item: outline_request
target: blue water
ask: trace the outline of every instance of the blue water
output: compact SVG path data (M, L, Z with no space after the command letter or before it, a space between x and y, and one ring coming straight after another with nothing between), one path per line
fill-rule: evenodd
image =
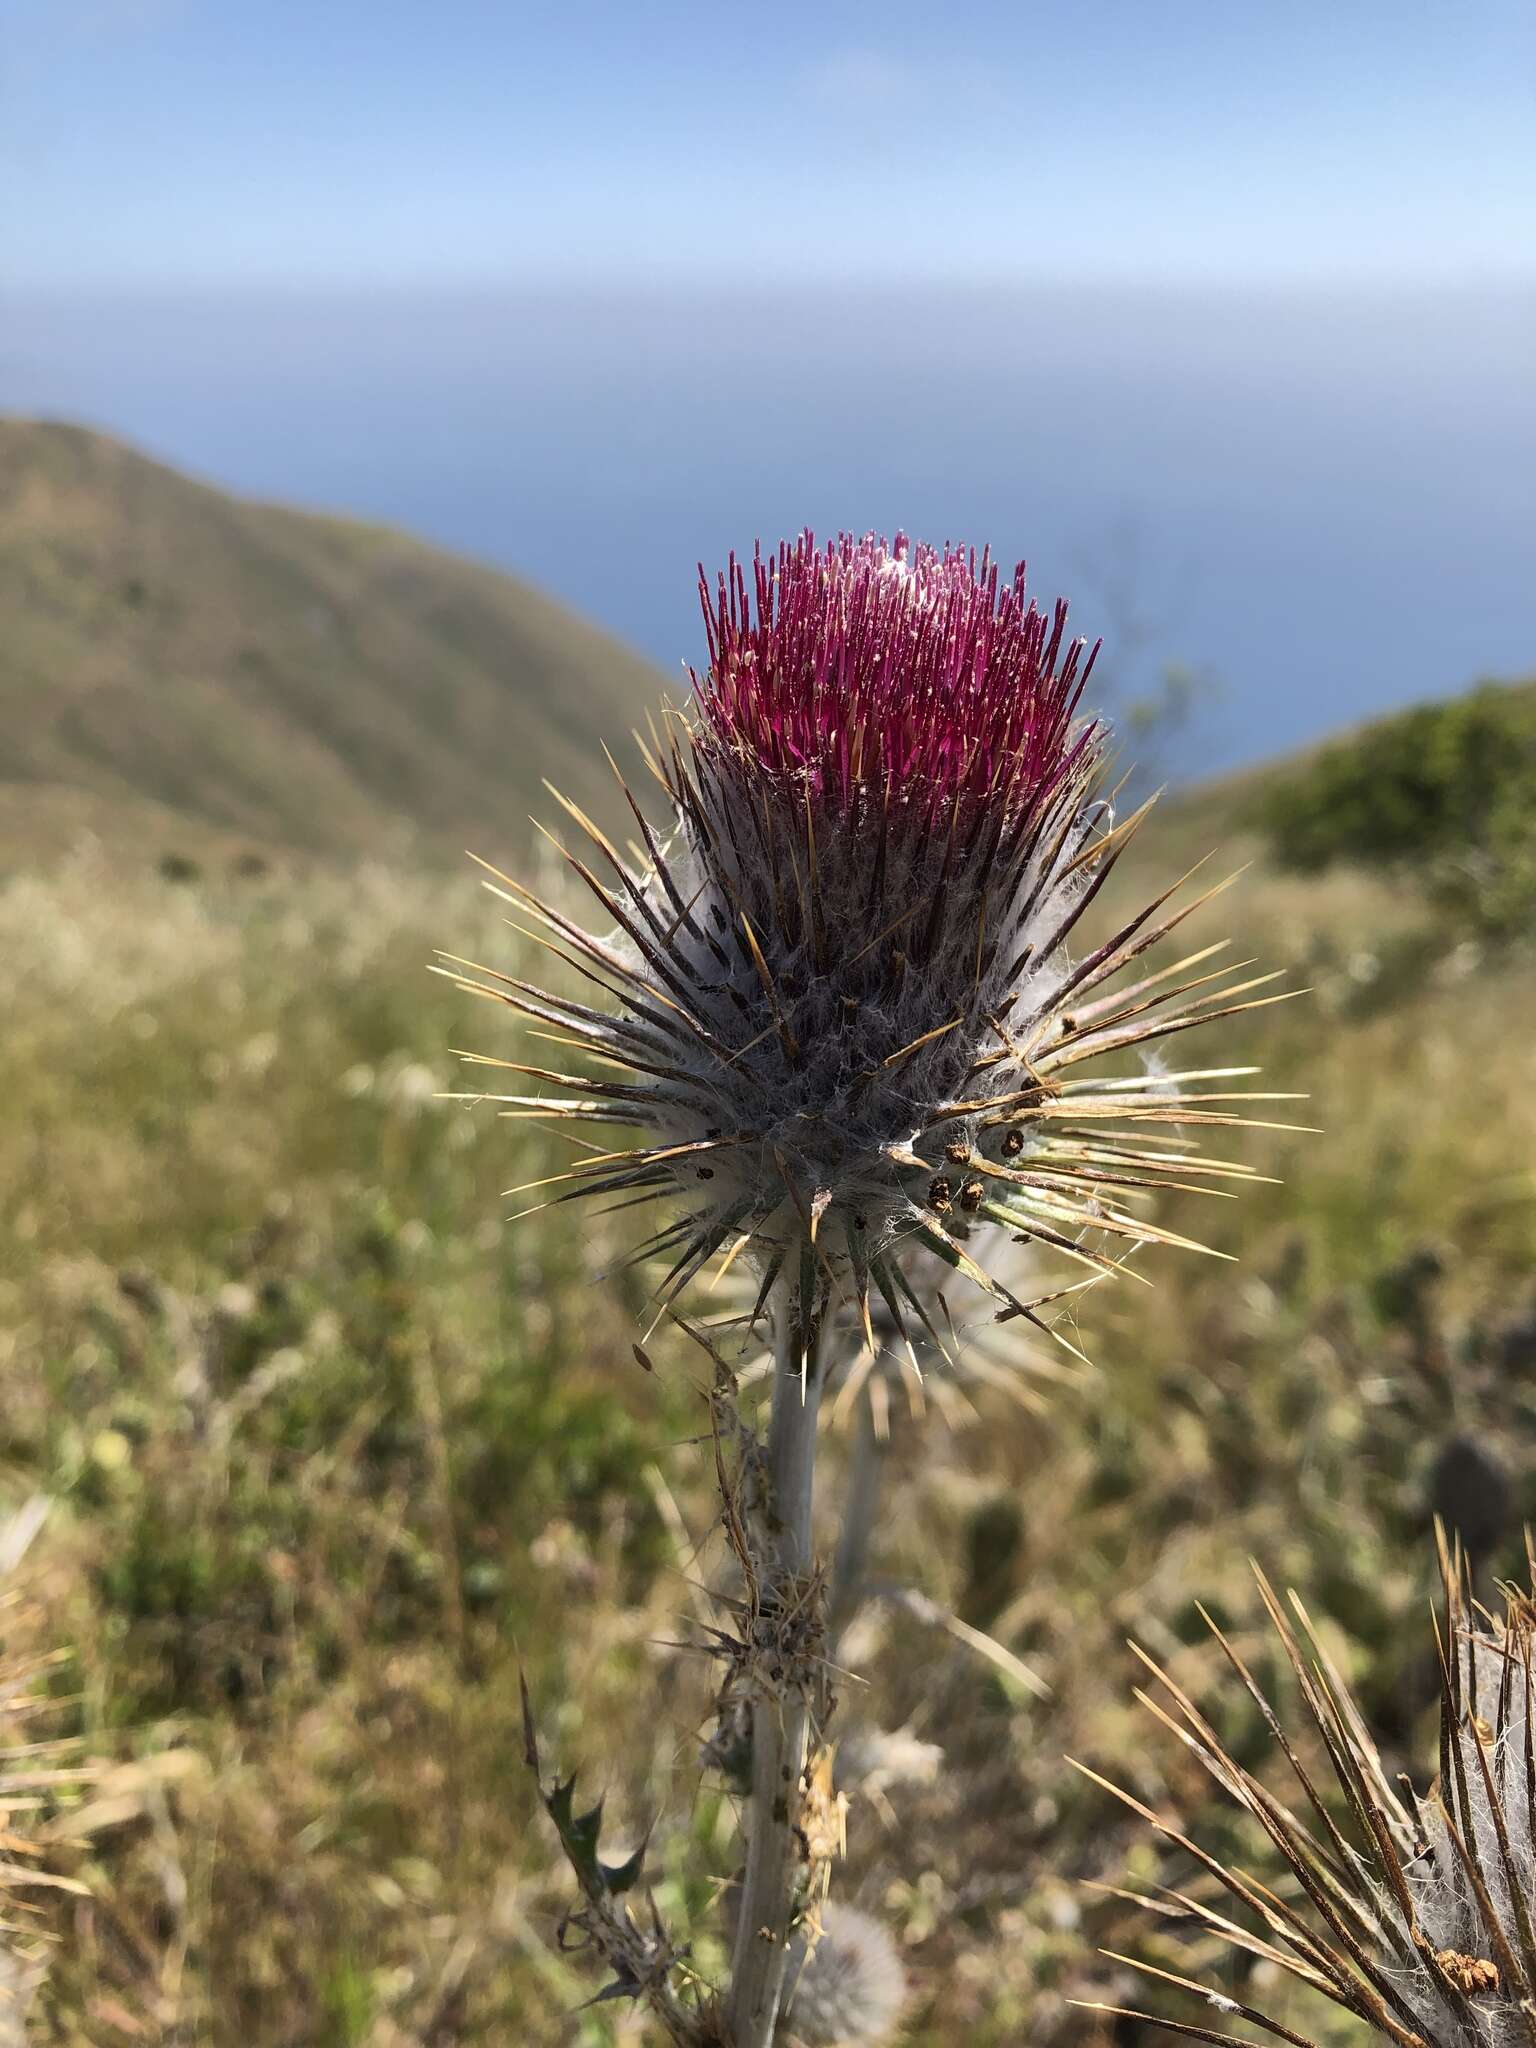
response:
M549 293L0 301L0 409L86 419L219 483L278 499L386 519L534 578L636 643L670 670L699 651L692 566L811 523L990 541L1009 562L1024 555L1043 598L1065 589L1084 632L1110 631L1113 685L1135 692L1168 660L1210 672L1221 689L1201 713L1178 766L1194 774L1266 754L1376 710L1491 676L1536 672L1536 287L1413 293L1102 288L621 295Z

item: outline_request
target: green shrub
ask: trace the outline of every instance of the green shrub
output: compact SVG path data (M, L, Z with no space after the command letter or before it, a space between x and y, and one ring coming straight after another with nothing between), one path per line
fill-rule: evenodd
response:
M1398 869L1416 879L1434 902L1487 937L1510 938L1536 926L1536 688L1484 685L1463 698L1419 707L1372 725L1356 736L1328 747L1272 789L1261 805L1261 820L1282 866L1313 873L1342 860Z

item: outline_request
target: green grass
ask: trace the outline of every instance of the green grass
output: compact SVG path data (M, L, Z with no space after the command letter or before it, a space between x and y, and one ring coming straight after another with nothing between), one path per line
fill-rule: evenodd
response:
M554 1140L433 1095L457 1084L450 1045L508 1046L500 1021L423 972L432 946L503 961L518 943L472 885L390 873L175 886L86 863L0 891L6 1081L0 1119L0 1507L41 1487L58 1505L28 1569L47 1637L71 1646L54 1724L118 1770L117 1790L56 1791L40 1820L54 1867L92 1883L95 1900L47 1903L58 1945L38 2038L102 2048L137 2040L271 2047L642 2040L618 2007L574 2013L598 1982L551 1941L570 1896L523 1768L516 1674L526 1668L548 1750L606 1796L615 1838L656 1824L651 1869L662 1907L707 1972L720 1962L710 1901L733 1861L729 1807L697 1779L710 1673L682 1643L712 1512L699 1354L663 1330L635 1363L643 1286L607 1275L623 1226L558 1209L505 1229L501 1191L555 1160ZM1193 1684L1215 1675L1197 1604L1251 1631L1250 1552L1322 1617L1398 1760L1420 1764L1429 1467L1452 1434L1471 1431L1507 1459L1517 1493L1503 1568L1536 1504L1536 1393L1500 1360L1504 1333L1534 1306L1536 1102L1532 972L1446 949L1398 983L1381 966L1412 912L1351 874L1309 884L1253 873L1201 921L1317 987L1202 1049L1214 1064L1261 1056L1275 1088L1305 1087L1321 1136L1249 1133L1243 1153L1284 1182L1168 1214L1241 1256L1236 1268L1169 1252L1146 1265L1156 1286L1095 1293L1082 1321L1096 1376L1032 1412L982 1392L980 1425L954 1434L899 1420L877 1570L984 1625L1050 1682L1036 1703L947 1635L885 1605L861 1621L843 1725L909 1726L947 1753L935 1783L852 1806L842 1891L884 1915L911 1958L913 2048L1110 2041L1065 2002L1116 1990L1100 1944L1167 1954L1166 1939L1081 1883L1182 1868L1062 1762L1067 1751L1203 1816L1218 1847L1234 1838L1193 1767L1132 1705L1131 1632ZM1182 858L1179 821L1149 837L1143 880ZM1227 1705L1223 1731L1253 1754L1252 1717Z

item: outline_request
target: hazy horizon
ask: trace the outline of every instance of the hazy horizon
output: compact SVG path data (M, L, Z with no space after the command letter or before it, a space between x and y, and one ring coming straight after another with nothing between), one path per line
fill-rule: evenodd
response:
M700 650L693 567L811 524L964 539L1028 561L1038 596L1070 595L1080 631L1106 632L1122 689L1142 689L1167 660L1212 673L1223 689L1199 715L1181 770L1197 774L1258 758L1389 706L1536 668L1536 400L1527 366L1536 289L1507 283L1455 290L1081 286L674 292L34 293L0 300L0 408L85 420L226 487L317 509L388 521L532 579L632 642L673 675Z

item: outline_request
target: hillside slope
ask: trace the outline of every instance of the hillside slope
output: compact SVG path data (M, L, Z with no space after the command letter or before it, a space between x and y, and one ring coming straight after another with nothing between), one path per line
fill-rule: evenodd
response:
M529 809L548 810L541 775L612 816L613 783L593 736L620 740L666 687L662 676L634 653L519 581L384 528L239 500L181 475L102 435L72 426L0 418L0 857L50 852L86 830L131 849L252 844L334 855L374 852L411 827L431 845L502 847L525 833Z

